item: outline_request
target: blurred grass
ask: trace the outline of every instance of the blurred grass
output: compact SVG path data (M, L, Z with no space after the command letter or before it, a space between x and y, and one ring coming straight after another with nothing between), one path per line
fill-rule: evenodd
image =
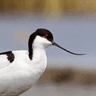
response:
M27 12L25 11L34 12L36 13L37 12L43 13L54 12L67 12L65 11L75 12L79 11L80 12L86 12L95 11L96 9L96 0L54 0L56 1L52 0L0 0L0 11L6 12L7 11L13 12L16 11Z
M65 83L69 84L73 84L88 85L96 85L96 72L94 71L92 72L91 70L91 72L83 70L76 70L69 68L64 69L60 69L50 68L52 69L47 69L41 77L39 81L39 83L48 83L52 82L56 84L60 84L64 83L67 84Z

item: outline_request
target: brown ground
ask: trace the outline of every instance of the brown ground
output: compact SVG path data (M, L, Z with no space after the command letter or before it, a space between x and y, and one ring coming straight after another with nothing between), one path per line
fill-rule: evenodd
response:
M91 71L92 72L81 70L74 70L70 68L64 69L60 69L50 68L52 69L47 69L41 77L39 81L39 83L48 83L52 82L57 84L64 83L78 84L83 85L92 85L96 84L96 73L94 70L93 72Z

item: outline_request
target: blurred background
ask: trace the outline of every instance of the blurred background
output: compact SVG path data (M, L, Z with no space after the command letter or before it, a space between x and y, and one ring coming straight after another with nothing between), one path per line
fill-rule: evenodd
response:
M47 48L47 50L48 64L47 69L40 79L39 82L28 91L21 95L22 96L86 96L84 95L91 96L95 96L96 94L96 41L96 0L0 0L0 52L8 51L13 50L26 50L28 49L27 44L29 36L32 33L38 28L45 28L49 30L53 33L55 41L56 42L63 47L73 52L78 53L84 53L87 55L81 56L75 56L71 54L65 52L60 49L53 47Z

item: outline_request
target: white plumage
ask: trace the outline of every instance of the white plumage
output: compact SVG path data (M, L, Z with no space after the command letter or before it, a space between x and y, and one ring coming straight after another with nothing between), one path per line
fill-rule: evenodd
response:
M28 44L29 50L22 50L12 51L8 52L0 53L0 96L17 96L21 94L30 88L36 83L45 70L47 65L47 61L46 52L45 48L49 46L54 45L61 48L62 49L66 51L66 49L63 48L56 44L53 40L53 36L51 32L46 29L37 29L36 32L35 31L32 35L31 33ZM82 55L84 54L79 54L73 53L67 50L67 53L68 52L77 55Z

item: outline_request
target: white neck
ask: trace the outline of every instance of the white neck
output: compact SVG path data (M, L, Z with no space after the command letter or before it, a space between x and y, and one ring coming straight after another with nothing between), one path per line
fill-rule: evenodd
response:
M36 37L33 43L32 44L32 49L33 53L32 57L33 55L32 60L32 65L33 63L35 68L33 69L38 70L42 72L45 70L47 63L46 51L45 48L53 44L45 38L44 37L36 36Z
M45 71L47 64L46 50L43 48L34 48L33 50L33 54L32 65L33 63L35 68L33 69L40 71L41 71L41 73Z

